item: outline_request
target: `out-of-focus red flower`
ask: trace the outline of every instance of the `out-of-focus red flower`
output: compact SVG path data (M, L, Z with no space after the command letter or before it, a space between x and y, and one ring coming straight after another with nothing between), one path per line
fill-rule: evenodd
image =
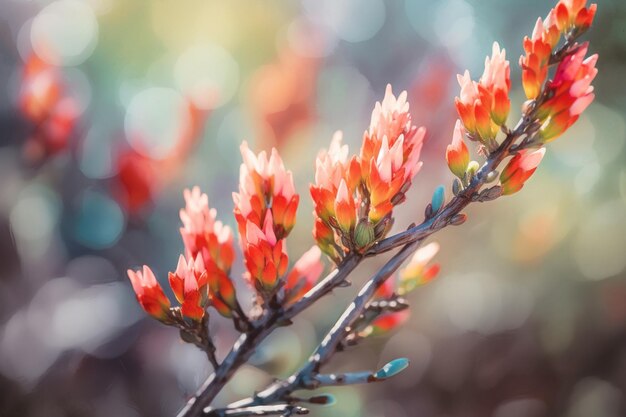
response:
M420 285L425 284L433 280L439 272L439 264L431 264L432 260L439 250L439 245L434 242L424 247L417 250L405 268L400 271L397 277L395 276L388 278L380 288L375 292L375 300L390 300L396 295L403 296L413 290ZM408 320L410 314L408 309L403 309L405 310L382 313L371 322L360 334L361 337L377 335L388 332L396 328Z
M598 58L597 53L585 59L589 44L585 43L573 54L562 60L557 69L553 80L549 83L548 87L551 91L551 98L542 104L538 112L540 119L545 121L540 130L539 134L543 142L548 142L555 139L568 129L577 120L579 116L591 103L594 98L592 82L598 71L595 66Z
M284 288L285 290L285 301L287 304L295 302L304 296L315 284L318 280L324 268L321 259L321 250L316 246L314 246L303 254L290 271L286 279Z
M454 100L457 110L466 130L477 139L486 144L494 140L499 129L506 121L510 108L509 92L510 88L510 68L504 49L500 50L498 43L494 42L492 50L492 56L485 59L485 68L483 74L478 82L472 81L468 70L462 75L458 75L458 81L461 88L460 95Z
M143 269L138 271L128 270L127 273L138 301L142 308L150 315L159 320L164 320L168 314L170 306L170 301L165 295L162 288L156 279L151 269L147 266L143 266Z
M318 59L305 57L293 51L288 47L279 52L277 59L273 62L261 68L252 76L249 94L252 113L257 123L260 141L268 147L273 146L281 149L288 139L311 123L315 113L315 95L319 64Z
M439 251L439 243L433 242L417 250L405 268L401 270L399 274L398 291L398 295L404 295L411 291L420 285L425 284L431 281L438 275L440 268L440 264L431 264L432 260Z
M168 274L169 283L177 299L181 305L181 312L184 316L196 321L200 321L204 316L209 301L208 292L207 272L204 266L204 262L201 253L194 258L189 257L187 261L181 254L175 271Z
M36 162L65 150L69 144L69 140L75 128L79 116L78 103L68 92L58 69L42 60L34 53L29 56L23 67L19 97L19 108L23 115L33 124L34 128L24 147L25 154L28 159Z
M371 324L362 332L362 336L378 336L389 332L397 328L406 322L410 318L410 313L408 309L406 309L398 312L386 313L379 316L371 322Z
M117 153L116 160L116 168L117 174L114 180L115 184L114 194L125 209L131 214L138 213L148 202L152 201L153 196L158 183L158 175L157 168L153 160L129 147L125 147Z
M500 179L503 195L513 194L521 189L525 183L535 171L542 159L545 153L545 148L541 148L537 150L526 149L521 151L511 159L500 175Z
M246 278L264 297L271 296L279 281L286 271L288 264L285 239L295 224L296 213L299 197L295 192L291 171L286 170L277 150L273 148L269 160L264 150L256 156L249 148L245 141L241 147L243 162L240 168L240 176L239 193L233 193L235 208L234 212L238 227L247 270Z
M183 225L180 229L181 236L186 250L187 256L193 258L201 257L207 273L207 279L209 287L209 295L213 305L223 316L230 317L233 310L237 309L237 303L234 285L229 276L231 267L234 260L234 247L232 231L229 227L216 220L217 213L215 209L209 207L207 194L201 192L200 188L196 186L191 189L184 189L185 207L180 210L180 217Z
M194 105L190 99L182 110L185 114L178 115L189 122L182 126L180 131L175 139L175 144L171 152L163 158L159 159L152 158L146 146L140 147L141 140L133 139L133 147L126 146L120 147L115 157L116 173L114 180L114 193L118 198L120 202L131 215L137 214L153 200L161 188L171 180L182 167L199 139L208 113Z

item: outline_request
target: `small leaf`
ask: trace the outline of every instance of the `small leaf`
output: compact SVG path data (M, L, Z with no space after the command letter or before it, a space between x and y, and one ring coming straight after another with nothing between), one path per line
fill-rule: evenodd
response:
M457 178L455 178L453 182L452 189L454 195L457 196L463 188L461 181Z
M393 360L388 363L381 368L377 373L376 371L375 377L379 379L384 379L389 378L398 374L409 366L409 360L406 358L400 358Z
M440 210L443 205L445 198L445 188L442 186L438 186L433 194L432 201L431 200L432 210L435 214L436 213Z
M456 214L450 221L449 224L457 226L463 224L467 219L467 215L463 213L458 213L460 214Z

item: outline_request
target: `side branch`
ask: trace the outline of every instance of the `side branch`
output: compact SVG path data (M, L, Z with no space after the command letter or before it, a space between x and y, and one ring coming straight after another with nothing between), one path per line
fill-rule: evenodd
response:
M257 345L273 331L282 324L291 319L338 286L356 267L360 262L362 258L356 255L348 255L335 270L330 273L297 302L285 309L272 310L252 324L249 332L241 335L219 367L205 381L194 396L190 398L184 408L179 412L178 417L185 417L201 415L203 409L209 405L240 366L246 362L253 353Z
M311 355L304 367L284 381L279 381L269 387L252 398L245 399L231 405L233 407L237 407L262 404L271 404L283 401L291 402L291 393L299 389L314 389L322 382L330 382L330 377L318 374L320 367L330 359L345 336L349 334L354 323L360 318L368 303L374 296L377 289L381 287L384 283L421 244L423 240L417 240L408 244L382 267L375 276L370 279L362 288L357 296L332 328L318 347ZM368 374L358 374L357 380L362 381ZM317 377L322 377L321 382Z

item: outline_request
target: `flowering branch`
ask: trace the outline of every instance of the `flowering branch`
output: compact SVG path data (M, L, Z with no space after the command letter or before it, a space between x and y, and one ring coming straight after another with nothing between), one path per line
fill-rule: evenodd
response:
M412 125L406 91L395 97L389 85L382 103L377 103L359 153L351 157L340 132L336 133L327 152L322 150L316 161L315 183L309 187L314 203L314 237L317 244L298 259L289 270L286 240L295 223L298 201L291 172L286 169L277 151L255 154L243 143L239 191L233 195L239 238L246 268L244 278L255 293L255 307L247 314L239 305L229 271L235 257L231 230L216 220L216 211L208 207L208 197L197 188L185 191L186 206L181 212L181 232L186 252L168 278L180 307L172 307L149 267L128 273L141 306L154 318L180 329L183 340L204 349L215 370L181 411L178 417L305 414L306 410L294 403L327 403L328 397L297 398L292 393L324 386L377 382L395 375L409 365L405 359L395 359L377 372L355 372L337 375L320 373L322 367L335 353L368 337L391 329L408 317L406 294L435 277L440 267L429 264L439 247L432 243L418 250L426 238L449 225L462 225L468 217L462 212L471 202L487 202L519 191L537 168L545 152L544 146L569 128L594 98L591 83L596 74L596 55L585 59L588 44L579 45L574 41L591 26L596 6L585 7L585 0L561 0L543 21L538 18L532 37L523 39L526 55L521 57L522 83L527 98L521 119L511 131L506 123L510 108L510 68L504 51L494 42L492 56L486 58L484 74L475 82L467 71L457 77L462 90L455 103L459 116L445 159L455 178L451 186L454 197L446 203L444 186L438 187L426 208L423 222L395 235L386 237L393 224L393 208L406 200L405 194L422 164L419 159L426 129ZM291 324L293 318L336 288L349 285L347 278L362 260L402 247L363 287L301 368L284 380L276 381L259 393L221 408L208 407L240 366L247 362L261 341L279 327ZM231 321L241 335L220 365L207 327L209 306ZM318 282L323 269L320 258L323 251L338 267ZM476 142L484 162L471 161L466 141ZM553 79L547 80L550 66L557 65ZM395 272L411 257L409 263L399 274ZM566 39L562 47L556 48L562 35ZM499 184L486 186L499 179ZM499 167L510 157L503 169Z

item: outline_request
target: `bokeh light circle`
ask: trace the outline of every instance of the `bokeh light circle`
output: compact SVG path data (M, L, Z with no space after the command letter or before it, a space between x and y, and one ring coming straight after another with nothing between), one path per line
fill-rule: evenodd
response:
M91 55L97 43L98 35L98 22L94 11L87 3L76 0L60 0L52 3L43 8L33 20L30 33L33 50L42 60L55 65L77 65L82 63Z
M173 151L181 136L191 124L191 120L188 110L187 102L176 90L168 88L152 87L139 92L133 96L127 107L124 125L126 137L131 146L138 152L150 157L159 159L167 156Z
M379 32L385 22L386 12L384 3L380 0L351 0L340 2L329 0L322 1L318 0L310 0L303 3L307 16L313 21L321 25L328 27L340 39L350 42L361 42L372 38Z
M182 53L175 65L174 75L176 84L179 89L185 96L190 98L196 106L202 109L207 109L219 107L227 103L236 94L239 81L239 66L230 53L219 45L209 45L193 46Z
M626 246L626 208L620 199L604 204L595 209L588 218L582 223L574 242L574 257L583 276L591 280L598 280L614 276L626 269L626 258L623 251Z

